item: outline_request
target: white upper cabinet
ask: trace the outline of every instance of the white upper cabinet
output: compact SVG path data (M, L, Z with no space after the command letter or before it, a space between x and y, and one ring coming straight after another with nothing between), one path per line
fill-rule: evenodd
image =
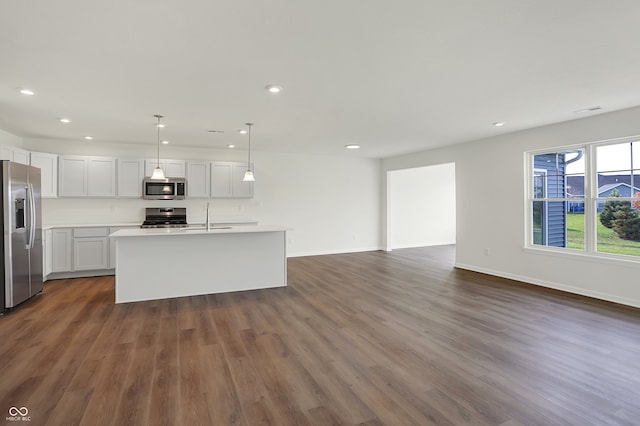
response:
M88 178L88 197L116 197L116 158L96 157L89 157L87 170Z
M247 170L247 165L244 163L237 163L232 166L232 192L234 198L249 198L253 197L253 192L254 182L247 182L243 181L244 175ZM251 168L253 171L253 164Z
M212 162L211 167L211 196L214 198L232 198L232 186L231 182L232 170L232 163L226 162Z
M211 180L210 175L210 161L204 161L200 162L194 161L189 161L187 164L187 196L194 198L210 198L210 184Z
M24 150L20 148L8 145L0 145L0 160L7 160L22 164L29 165L30 163L30 158L29 151Z
M30 154L30 165L41 169L41 194L42 198L57 198L58 182L58 155L46 153L32 152Z
M59 156L59 196L64 197L116 197L116 159L108 157L70 156Z
M134 159L118 159L117 162L118 180L117 187L117 195L120 197L142 197L142 181L145 176L144 160Z
M59 156L59 196L64 197L86 197L88 192L87 189L87 162L84 157L68 156Z
M242 180L246 171L246 163L232 162L211 162L211 196L214 198L249 198L253 197L253 182L245 182Z
M160 159L160 166L163 170L166 177L175 177L186 178L186 161L182 160L176 160ZM150 160L145 160L145 176L150 177L158 164L158 159L152 159Z
M165 167L164 165L165 176L172 177L180 177L182 178L186 177L186 162L182 160L165 160Z

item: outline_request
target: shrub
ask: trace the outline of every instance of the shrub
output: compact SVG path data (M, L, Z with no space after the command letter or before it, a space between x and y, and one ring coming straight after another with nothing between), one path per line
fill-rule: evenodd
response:
M618 237L622 239L636 241L640 241L640 218L637 210L631 207L631 203L629 203L620 207L614 212L615 219L613 222L613 228Z
M600 221L602 225L608 228L613 228L616 219L616 215L617 211L623 208L630 208L631 206L629 201L624 201L610 200L604 203L602 212L600 214ZM616 188L611 192L610 197L620 197L620 193Z

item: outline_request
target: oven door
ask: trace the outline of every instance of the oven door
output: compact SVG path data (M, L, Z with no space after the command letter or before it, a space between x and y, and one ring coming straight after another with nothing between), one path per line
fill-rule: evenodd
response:
M143 182L143 198L153 200L171 200L176 198L176 190L177 186L176 183L168 180L146 180L146 178Z

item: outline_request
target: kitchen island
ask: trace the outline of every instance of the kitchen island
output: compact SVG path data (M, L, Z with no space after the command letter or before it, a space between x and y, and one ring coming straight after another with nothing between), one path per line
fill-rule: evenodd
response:
M121 303L257 289L287 286L286 228L273 226L250 225L214 227L209 230L204 228L162 229L122 229L110 235L116 240L115 303Z

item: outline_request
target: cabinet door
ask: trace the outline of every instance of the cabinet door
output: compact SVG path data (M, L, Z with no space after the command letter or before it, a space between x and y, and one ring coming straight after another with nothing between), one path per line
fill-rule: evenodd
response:
M5 160L16 162L22 164L29 165L29 152L20 148L8 145L2 145L0 148L0 159Z
M172 160L160 159L160 166L163 170L165 177L186 177L186 161L180 160ZM152 174L154 169L157 167L158 163L157 159L151 159L149 160L145 160L145 176L149 178Z
M87 195L91 197L115 197L116 193L116 161L114 158L90 157L87 160L87 175L88 187Z
M108 269L108 237L84 237L82 238L74 238L73 242L74 246L74 270L93 270Z
M14 159L14 152L11 146L5 145L1 145L0 148L0 160L6 160L13 161Z
M249 198L253 197L253 182L243 182L244 175L247 170L247 164L234 164L232 167L232 192L234 198ZM252 168L253 171L253 165Z
M62 197L82 197L87 196L87 162L85 157L75 156L59 156L59 195Z
M186 162L179 160L165 160L164 170L165 176L170 177L175 177L186 178Z
M46 281L48 275L53 272L52 264L53 246L53 232L51 229L43 230L43 281Z
M26 165L29 165L30 161L30 156L28 151L23 150L19 148L15 148L14 151L14 162Z
M72 256L72 229L53 229L51 232L51 239L52 243L51 269L52 272L67 272L72 271L72 262L71 264Z
M232 191L232 169L233 163L225 162L213 162L211 165L211 196L215 198L230 198L233 196Z
M145 172L144 177L151 177L153 173L153 169L154 170L158 164L158 163L156 159L152 159L154 160L145 160ZM160 166L165 172L164 161L164 160L160 160ZM165 175L166 177L166 172Z
M145 173L144 166L144 160L119 159L117 164L118 174L118 188L117 195L120 197L142 197L142 182Z
M58 174L58 156L54 154L31 152L30 155L30 165L41 169L41 194L42 198L57 198Z
M192 161L187 163L187 170L188 174L187 179L187 191L188 197L197 198L206 198L210 197L210 162L194 162Z

